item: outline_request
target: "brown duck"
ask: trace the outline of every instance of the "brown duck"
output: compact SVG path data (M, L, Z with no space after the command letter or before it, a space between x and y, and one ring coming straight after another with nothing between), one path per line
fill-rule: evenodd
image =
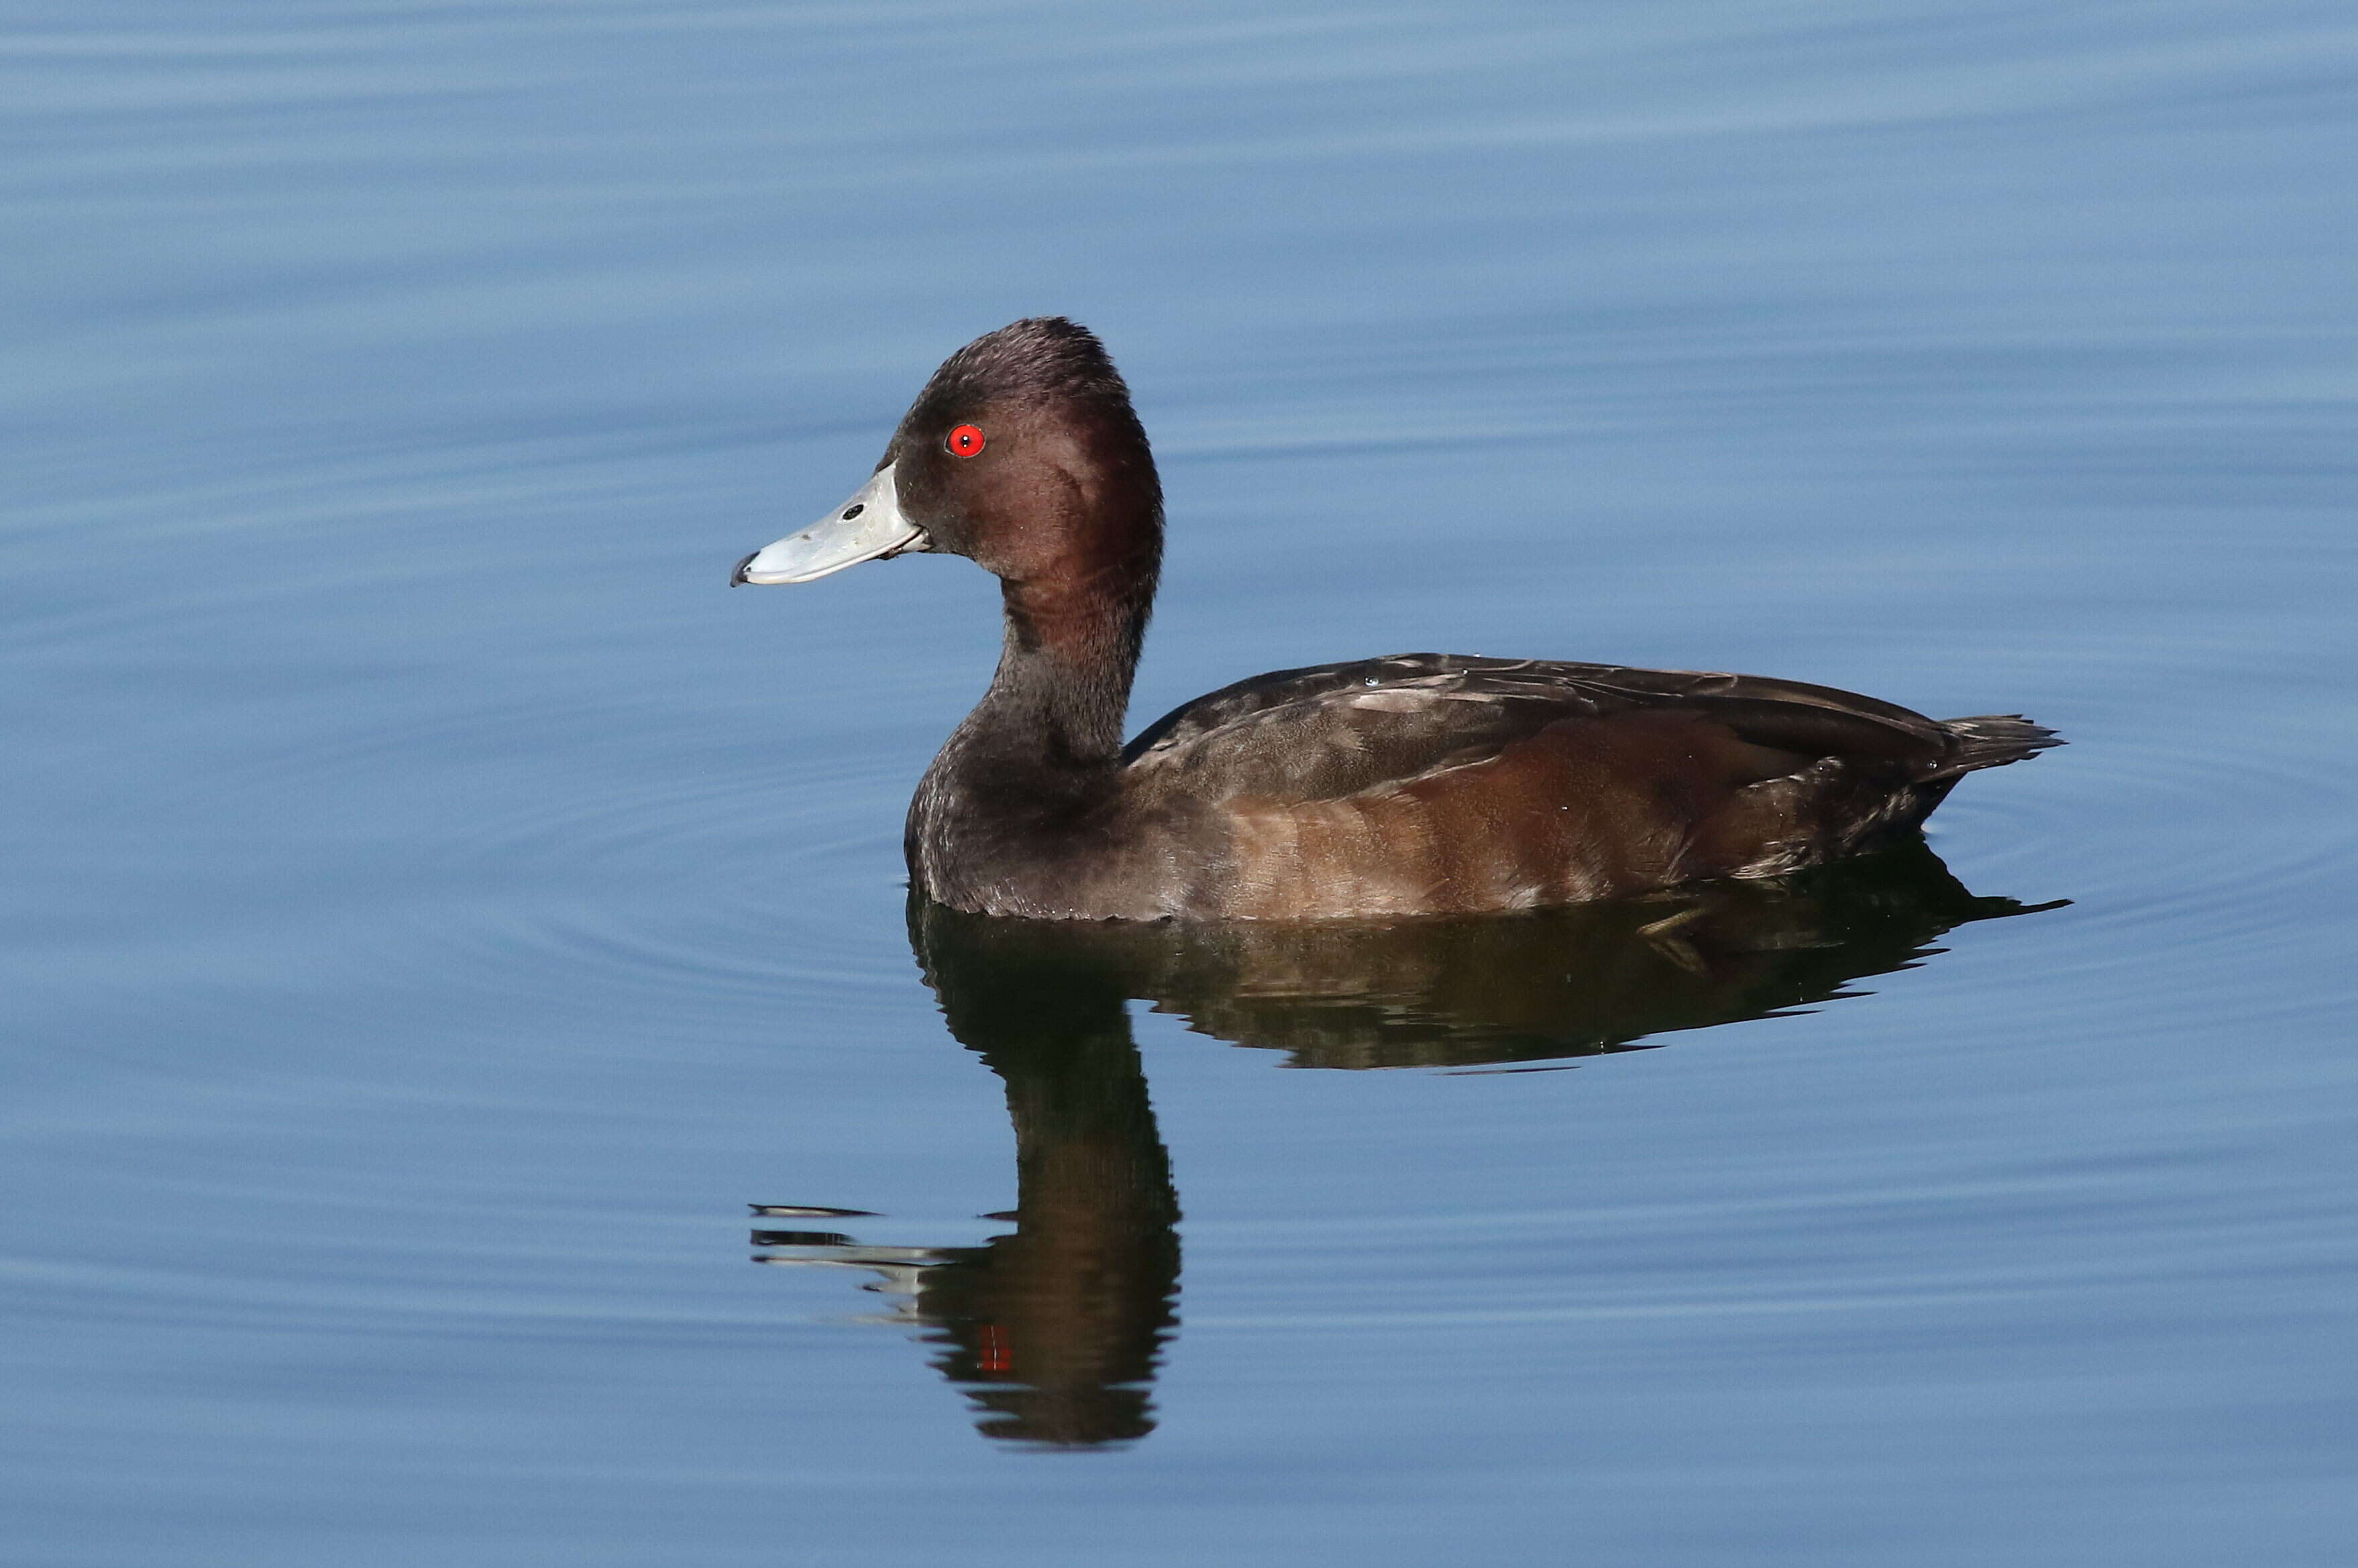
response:
M1001 579L1004 649L990 689L937 754L911 803L904 848L916 890L956 909L995 914L1082 919L1330 919L1512 911L1641 892L1694 880L1778 875L1905 839L1967 772L2014 762L2061 743L2050 730L2013 715L1933 720L1904 708L1839 690L1767 677L1418 653L1257 676L1182 706L1123 745L1121 727L1160 570L1162 492L1148 441L1120 375L1094 334L1062 318L1022 319L974 341L942 363L900 424L870 481L825 520L740 561L732 583L801 583L864 561L919 551L965 555Z

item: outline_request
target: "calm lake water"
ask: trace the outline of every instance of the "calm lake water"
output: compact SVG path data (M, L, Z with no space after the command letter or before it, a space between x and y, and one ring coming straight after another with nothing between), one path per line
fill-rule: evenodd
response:
M2326 1564L2358 1552L2358 1057L2353 1057L2358 435L2358 27L2340 4L1625 4L1467 6L328 3L34 2L0 39L0 405L12 461L0 502L0 1560L65 1565L959 1563ZM1056 938L907 910L898 842L906 794L995 656L995 594L967 562L915 557L795 589L725 592L730 564L847 494L934 363L979 330L1046 311L1098 328L1128 373L1164 468L1172 555L1133 719L1255 671L1416 648L1755 671L1854 687L1940 715L2021 709L2072 746L1963 784L1920 858L1656 906L1388 932Z

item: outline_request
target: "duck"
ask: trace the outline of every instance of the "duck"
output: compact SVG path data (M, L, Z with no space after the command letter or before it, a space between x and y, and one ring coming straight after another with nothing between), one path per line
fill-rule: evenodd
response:
M903 835L913 894L971 914L1071 921L1327 921L1502 914L1648 894L1694 881L1773 878L1906 842L1966 773L2018 762L2062 741L2019 714L1935 719L1898 705L1823 686L1764 676L1419 652L1260 674L1184 704L1124 741L1124 719L1157 589L1164 530L1163 497L1151 447L1124 381L1094 332L1055 315L1012 321L955 351L923 385L864 485L818 522L740 559L730 586L806 583L865 562L925 553L961 555L999 579L1005 635L990 687L942 746L915 789Z

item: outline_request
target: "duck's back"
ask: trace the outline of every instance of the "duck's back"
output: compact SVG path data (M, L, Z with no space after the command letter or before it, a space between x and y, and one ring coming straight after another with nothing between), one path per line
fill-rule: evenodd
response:
M1420 654L1264 675L1198 698L1149 727L1125 750L1120 809L1141 833L1171 835L1173 842L1129 866L1160 865L1163 912L1195 916L1323 918L1513 910L1636 892L1702 878L1770 875L1864 850L1916 827L1963 773L2017 761L2058 742L2049 730L2010 715L1940 721L1845 691L1766 677Z

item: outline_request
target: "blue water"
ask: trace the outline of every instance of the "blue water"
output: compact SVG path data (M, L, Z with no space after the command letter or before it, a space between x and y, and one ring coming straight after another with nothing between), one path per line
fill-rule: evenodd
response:
M2324 3L1102 8L1065 5L46 4L0 37L0 1503L5 1562L51 1565L853 1563L2342 1563L2358 1534L2353 805L2358 24ZM993 659L995 595L966 562L910 558L795 589L725 592L730 564L846 494L937 359L981 330L1048 310L1092 324L1125 368L1164 468L1173 546L1135 719L1255 671L1420 647L1762 672L1862 689L1936 714L2022 710L2064 730L2071 749L1967 782L1934 822L1939 856L2001 919L1851 882L1705 919L1694 948L1572 921L1396 949L1020 955L910 935L897 843L905 795ZM1050 1253L1076 1236L1126 1282L1093 1296ZM1055 1162L1077 1149L1123 1174L1057 1186ZM1018 1189L1014 1127L1044 1156Z

